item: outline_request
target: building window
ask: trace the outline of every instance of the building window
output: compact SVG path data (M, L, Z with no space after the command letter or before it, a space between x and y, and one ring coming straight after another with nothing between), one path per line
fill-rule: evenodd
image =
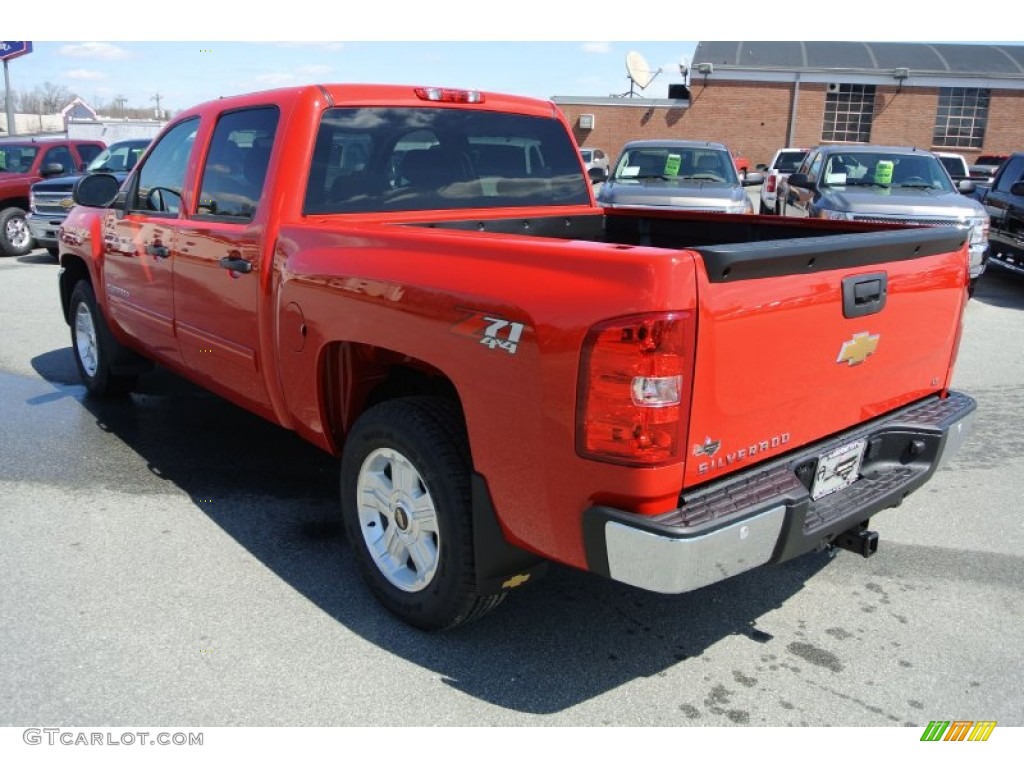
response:
M933 135L933 145L938 147L961 148L982 148L990 102L990 90L983 88L963 88L941 87L939 91L938 105Z
M866 85L833 83L828 85L826 94L825 111L822 134L822 141L833 142L870 142L875 96L875 85Z

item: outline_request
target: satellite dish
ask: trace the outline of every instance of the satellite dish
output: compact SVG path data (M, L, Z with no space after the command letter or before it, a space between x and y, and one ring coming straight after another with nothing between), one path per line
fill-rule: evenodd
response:
M652 72L646 60L639 52L631 51L626 55L626 69L631 82L630 95L633 95L633 86L634 84L642 90L646 88L661 71L660 69Z

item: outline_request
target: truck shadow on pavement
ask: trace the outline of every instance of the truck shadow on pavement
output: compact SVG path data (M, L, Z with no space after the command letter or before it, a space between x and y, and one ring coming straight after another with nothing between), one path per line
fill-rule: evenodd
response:
M436 673L446 685L477 699L522 713L547 714L564 711L638 678L660 676L677 664L698 664L706 650L728 636L742 636L770 646L776 638L757 628L758 618L782 605L830 561L828 554L811 554L777 567L762 568L686 595L666 596L649 593L555 564L546 578L513 591L502 606L477 623L447 633L427 634L404 625L380 606L364 587L342 533L337 510L337 461L289 433L160 369L141 378L138 392L123 400L103 401L87 397L77 377L70 348L44 353L31 360L34 368L56 391L30 400L32 419L46 420L46 408L72 397L92 416L72 424L57 462L84 464L78 471L80 483L169 492L168 483L185 493L208 517L294 589L350 631L390 653ZM128 449L109 457L112 435ZM238 595L257 610L259 596ZM693 675L705 674L703 664L693 667Z
M979 279L971 301L979 302L998 307L1024 309L1024 277L1001 271L997 268L989 268Z

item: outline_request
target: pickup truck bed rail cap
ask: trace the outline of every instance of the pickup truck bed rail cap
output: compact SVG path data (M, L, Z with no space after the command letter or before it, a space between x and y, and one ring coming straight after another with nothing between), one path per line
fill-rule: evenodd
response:
M781 276L789 274L805 274L835 269L849 269L887 262L902 261L959 251L966 242L969 233L964 229L943 226L930 228L914 227L901 231L846 234L842 250L829 253L828 258L820 259L823 249L828 250L829 239L825 237L811 237L796 241L774 242L753 242L730 245L695 247L704 260L709 281L713 283Z

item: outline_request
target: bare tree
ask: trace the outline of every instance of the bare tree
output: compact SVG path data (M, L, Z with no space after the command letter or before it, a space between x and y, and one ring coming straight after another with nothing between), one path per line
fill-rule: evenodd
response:
M15 102L18 111L23 113L40 114L52 114L58 112L76 97L66 86L46 82L41 85L37 85L30 92L21 92Z

